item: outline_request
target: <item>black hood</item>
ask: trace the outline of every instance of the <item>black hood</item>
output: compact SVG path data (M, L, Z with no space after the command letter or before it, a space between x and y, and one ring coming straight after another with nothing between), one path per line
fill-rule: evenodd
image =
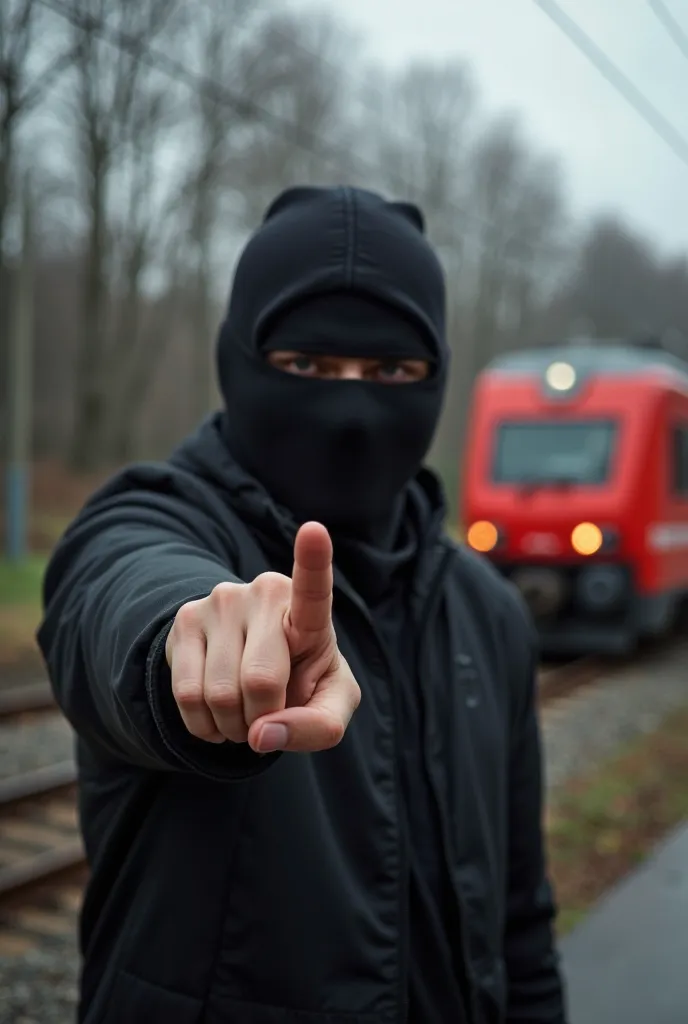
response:
M424 221L421 211L410 203L388 202L374 193L360 189L303 187L286 190L267 209L262 226L253 234L242 253L236 269L224 329L232 342L255 356L260 350L272 326L287 310L313 295L352 293L375 300L398 311L422 332L438 360L444 365L448 359L445 330L445 288L442 267L424 235ZM221 388L226 371L224 346L220 343L217 350L218 370Z
M417 472L430 446L441 410L448 364L444 312L444 277L436 256L424 236L422 214L410 204L391 203L370 192L347 188L302 188L285 191L268 209L263 225L250 239L238 263L226 317L220 332L217 351L219 381L225 404L223 435L231 454L299 522L316 518L342 537L381 541L393 532L403 490ZM381 380L315 379L288 373L270 364L265 352L277 349L339 356L362 355L383 362L417 359L430 364L427 379L393 385Z
M446 504L442 485L434 471L424 467L405 489L399 512L397 527L392 543L386 548L337 535L333 535L335 570L369 605L374 605L383 597L399 574L415 574L424 553L433 549L441 535L446 514ZM209 485L248 528L266 553L275 571L290 575L292 570L293 546L298 526L290 511L276 503L261 484L248 474L228 452L223 435L222 414L214 414L193 434L184 440L169 458L171 463L193 474ZM421 590L424 581L421 577L418 581Z

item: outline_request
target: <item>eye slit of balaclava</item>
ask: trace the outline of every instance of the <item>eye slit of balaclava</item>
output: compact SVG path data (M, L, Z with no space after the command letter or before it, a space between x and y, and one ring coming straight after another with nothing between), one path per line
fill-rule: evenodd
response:
M437 357L429 337L425 337L422 325L415 325L400 309L357 294L339 292L305 299L272 322L258 341L258 351L264 357L271 351L285 351L316 355L325 355L386 360L410 359L427 361L430 365L428 377L432 376L437 364Z

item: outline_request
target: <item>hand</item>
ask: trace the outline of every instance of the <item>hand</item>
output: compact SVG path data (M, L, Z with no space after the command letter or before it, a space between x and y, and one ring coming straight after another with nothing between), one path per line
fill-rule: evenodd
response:
M315 751L331 748L340 741L360 700L360 689L339 650L332 622L332 542L326 529L318 523L303 524L295 539L293 577L267 571L248 584L219 583L208 597L185 604L178 612L166 643L166 657L171 670L173 694L187 730L196 737L211 742L247 742L260 754L274 750Z

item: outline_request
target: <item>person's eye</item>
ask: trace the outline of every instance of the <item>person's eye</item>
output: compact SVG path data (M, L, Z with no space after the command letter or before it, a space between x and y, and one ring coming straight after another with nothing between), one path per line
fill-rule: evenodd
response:
M312 375L317 373L318 368L313 359L304 355L297 355L292 358L285 364L285 368L290 372L301 375Z
M399 362L392 361L380 364L377 368L376 374L379 379L385 382L390 382L394 383L411 381L416 379L416 375L411 372L409 367L404 364Z

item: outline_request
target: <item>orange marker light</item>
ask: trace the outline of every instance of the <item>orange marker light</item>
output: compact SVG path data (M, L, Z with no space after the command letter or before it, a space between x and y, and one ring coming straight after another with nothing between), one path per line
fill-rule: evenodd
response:
M599 551L603 543L603 536L602 532L598 526L592 523L585 522L577 525L573 530L571 536L571 543L574 550L580 555L589 556Z
M467 532L467 540L469 545L475 550L482 553L486 553L495 548L499 538L497 528L490 521L477 521L470 526Z

